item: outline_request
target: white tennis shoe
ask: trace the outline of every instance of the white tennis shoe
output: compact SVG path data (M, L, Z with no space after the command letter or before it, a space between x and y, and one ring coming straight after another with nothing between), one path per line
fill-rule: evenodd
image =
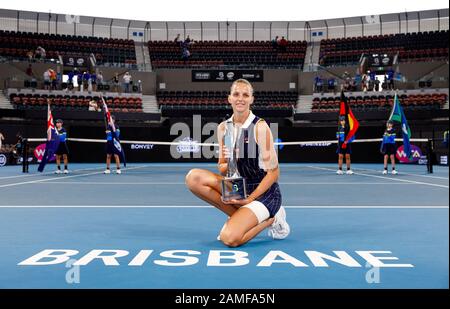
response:
M275 219L273 223L269 228L268 233L273 239L285 239L290 233L290 227L286 220L286 212L283 206L282 205L274 217Z

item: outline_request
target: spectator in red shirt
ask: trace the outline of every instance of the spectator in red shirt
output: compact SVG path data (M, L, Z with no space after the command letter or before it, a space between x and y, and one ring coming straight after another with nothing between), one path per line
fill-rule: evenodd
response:
M279 46L281 51L285 52L287 48L288 42L283 35L282 38L279 40L278 45Z

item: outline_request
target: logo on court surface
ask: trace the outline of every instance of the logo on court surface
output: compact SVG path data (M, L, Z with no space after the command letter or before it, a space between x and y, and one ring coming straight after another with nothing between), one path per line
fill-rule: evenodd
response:
M7 161L6 156L4 154L0 154L0 167L5 166Z
M396 158L402 163L417 163L422 156L422 152L421 150L418 146L412 145L411 146L411 159L409 159L407 155L404 151L404 147L402 144L397 150L396 154Z

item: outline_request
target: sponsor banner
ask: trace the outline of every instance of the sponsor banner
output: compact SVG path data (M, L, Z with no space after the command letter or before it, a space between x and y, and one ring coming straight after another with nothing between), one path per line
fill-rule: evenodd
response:
M392 66L394 55L390 54L371 54L369 57L369 66L374 67L379 67Z
M299 146L302 147L327 147L333 144L330 142L312 142L310 143L303 143Z
M419 165L427 165L428 163L428 161L427 156L422 155L419 159L418 162Z
M4 154L0 154L0 167L2 167L6 165L8 160L7 161L7 156Z
M184 153L199 153L200 151L200 146L198 145L198 141L195 141L190 138L184 138L183 140L179 141L179 144L176 149L177 149L177 152L181 154Z
M440 156L440 164L443 165L448 165L448 156Z
M152 150L154 147L154 145L152 144L131 144L130 147L131 150Z
M63 59L64 66L84 67L86 67L88 64L88 58L82 57L72 57L64 56Z
M411 158L408 158L408 157L404 151L404 147L403 145L398 148L396 153L396 157L399 161L401 163L418 163L420 159L422 162L423 158L422 150L419 147L411 144Z
M250 82L263 82L263 70L192 70L192 82L232 82L238 79L244 78Z
M45 142L44 144L41 144L36 147L33 153L38 162L41 162L42 159L45 151L46 146ZM52 162L55 161L56 157L54 154L51 158L49 158L48 162Z

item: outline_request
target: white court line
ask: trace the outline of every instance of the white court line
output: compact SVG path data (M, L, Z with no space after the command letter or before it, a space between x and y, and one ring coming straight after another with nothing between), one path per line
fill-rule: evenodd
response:
M151 164L146 164L145 167L155 167L159 168L159 167L163 168L172 167L194 167L199 166L194 163L169 163L165 164L157 163L149 163ZM4 176L0 177L0 180L4 179L21 178L39 176L54 174L54 171L50 172L38 173L29 174L26 174L10 176ZM101 163L92 163L94 164L98 164L98 167L84 168L80 169L68 170L71 172L90 170L98 169L99 168L103 168ZM216 166L216 164L210 163L205 163L204 166ZM21 168L21 165L16 166ZM129 165L133 166L133 163ZM69 164L69 169L70 167L70 162Z
M4 179L21 178L27 177L40 176L54 174L54 171L51 172L37 173L21 175L9 176L0 177L0 180ZM80 171L93 170L97 169L102 168L100 165L97 167L85 168L81 169L69 170L71 173Z
M216 207L206 205L57 205L53 206L43 205L28 205L6 206L1 206L0 204L0 208L153 208L170 209L191 208L195 208L212 209ZM449 206L400 206L396 205L390 206L373 205L347 206L332 206L326 205L322 206L312 205L304 205L300 206L296 205L292 205L290 206L282 206L288 209L449 209Z
M448 177L444 177L434 176L424 175L409 173L401 171L399 173L402 175L416 176L421 177L437 179L449 180L449 178ZM376 172L380 172L380 170L369 169L363 168L357 168L354 170L371 171Z
M424 182L415 181L402 179L396 178L394 179L390 177L387 177L367 174L356 172L353 174L364 176L377 178L390 180L393 181L405 182L417 184L426 185L436 187L444 188L448 189L450 187L449 186ZM321 167L311 166L307 166L313 169L327 170L331 171L335 171L335 169Z
M71 185L75 184L84 185L134 185L132 186L139 185L185 185L185 182L91 182L69 181L64 181L63 175L60 182L50 181L40 184L46 184ZM411 183L399 182L395 183L383 182L363 182L365 183L357 182L304 182L279 182L280 185L342 185L416 185L415 183Z
M10 187L28 184L32 184L46 182L53 180L62 179L62 177L54 177L52 178L44 179L40 179L36 180L23 182L8 184L0 185L0 188ZM99 172L86 173L82 174L67 176L63 176L65 180L66 179L92 175L101 174L103 173L103 171L99 171ZM129 170L130 170L148 167L146 166L136 166L138 167L123 168L124 171Z

